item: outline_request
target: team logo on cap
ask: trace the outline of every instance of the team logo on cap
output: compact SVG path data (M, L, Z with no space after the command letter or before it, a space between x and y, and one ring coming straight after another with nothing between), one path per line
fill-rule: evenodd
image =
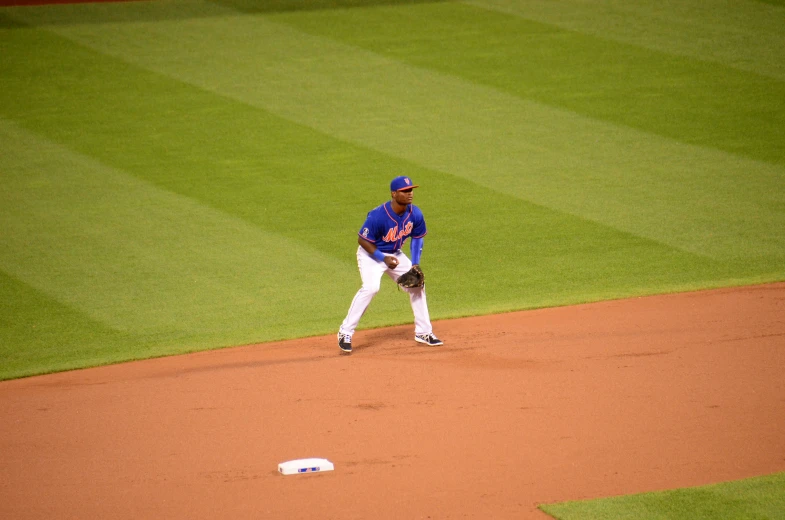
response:
M411 183L410 179L408 178L404 178L405 183L408 185L412 184Z

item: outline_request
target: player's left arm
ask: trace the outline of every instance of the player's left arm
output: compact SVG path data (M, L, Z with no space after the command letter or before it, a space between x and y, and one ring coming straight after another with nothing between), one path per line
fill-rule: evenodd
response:
M413 238L410 245L411 261L413 265L419 265L420 263L424 241L423 236L418 238Z
M411 260L413 265L419 265L420 263L424 242L424 237L427 233L427 230L424 218L419 208L415 206L413 208L413 217L414 227L412 231L410 247Z

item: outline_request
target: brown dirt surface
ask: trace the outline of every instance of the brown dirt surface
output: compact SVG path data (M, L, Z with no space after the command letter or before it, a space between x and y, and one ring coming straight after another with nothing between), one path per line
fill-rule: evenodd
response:
M17 519L86 518L138 519L337 518L343 519L548 518L535 507L540 503L692 486L785 471L785 283L633 299L437 322L436 331L446 342L442 348L413 343L411 326L357 332L352 356L340 355L334 336L228 349L0 382L0 517ZM336 465L333 472L286 476L277 473L278 462L307 457L326 457Z

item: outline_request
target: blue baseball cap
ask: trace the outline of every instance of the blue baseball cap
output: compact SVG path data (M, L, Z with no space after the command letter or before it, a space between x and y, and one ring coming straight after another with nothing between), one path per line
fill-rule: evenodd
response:
M391 192L397 191L402 189L415 188L419 187L418 185L414 185L410 178L405 176L398 176L391 181L390 188Z

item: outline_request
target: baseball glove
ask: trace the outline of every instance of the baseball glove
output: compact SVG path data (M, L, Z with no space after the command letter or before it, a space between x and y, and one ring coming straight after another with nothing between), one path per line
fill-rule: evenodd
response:
M425 279L423 271L420 269L419 265L413 265L411 269L399 277L397 281L398 285L404 288L408 288L423 287Z

